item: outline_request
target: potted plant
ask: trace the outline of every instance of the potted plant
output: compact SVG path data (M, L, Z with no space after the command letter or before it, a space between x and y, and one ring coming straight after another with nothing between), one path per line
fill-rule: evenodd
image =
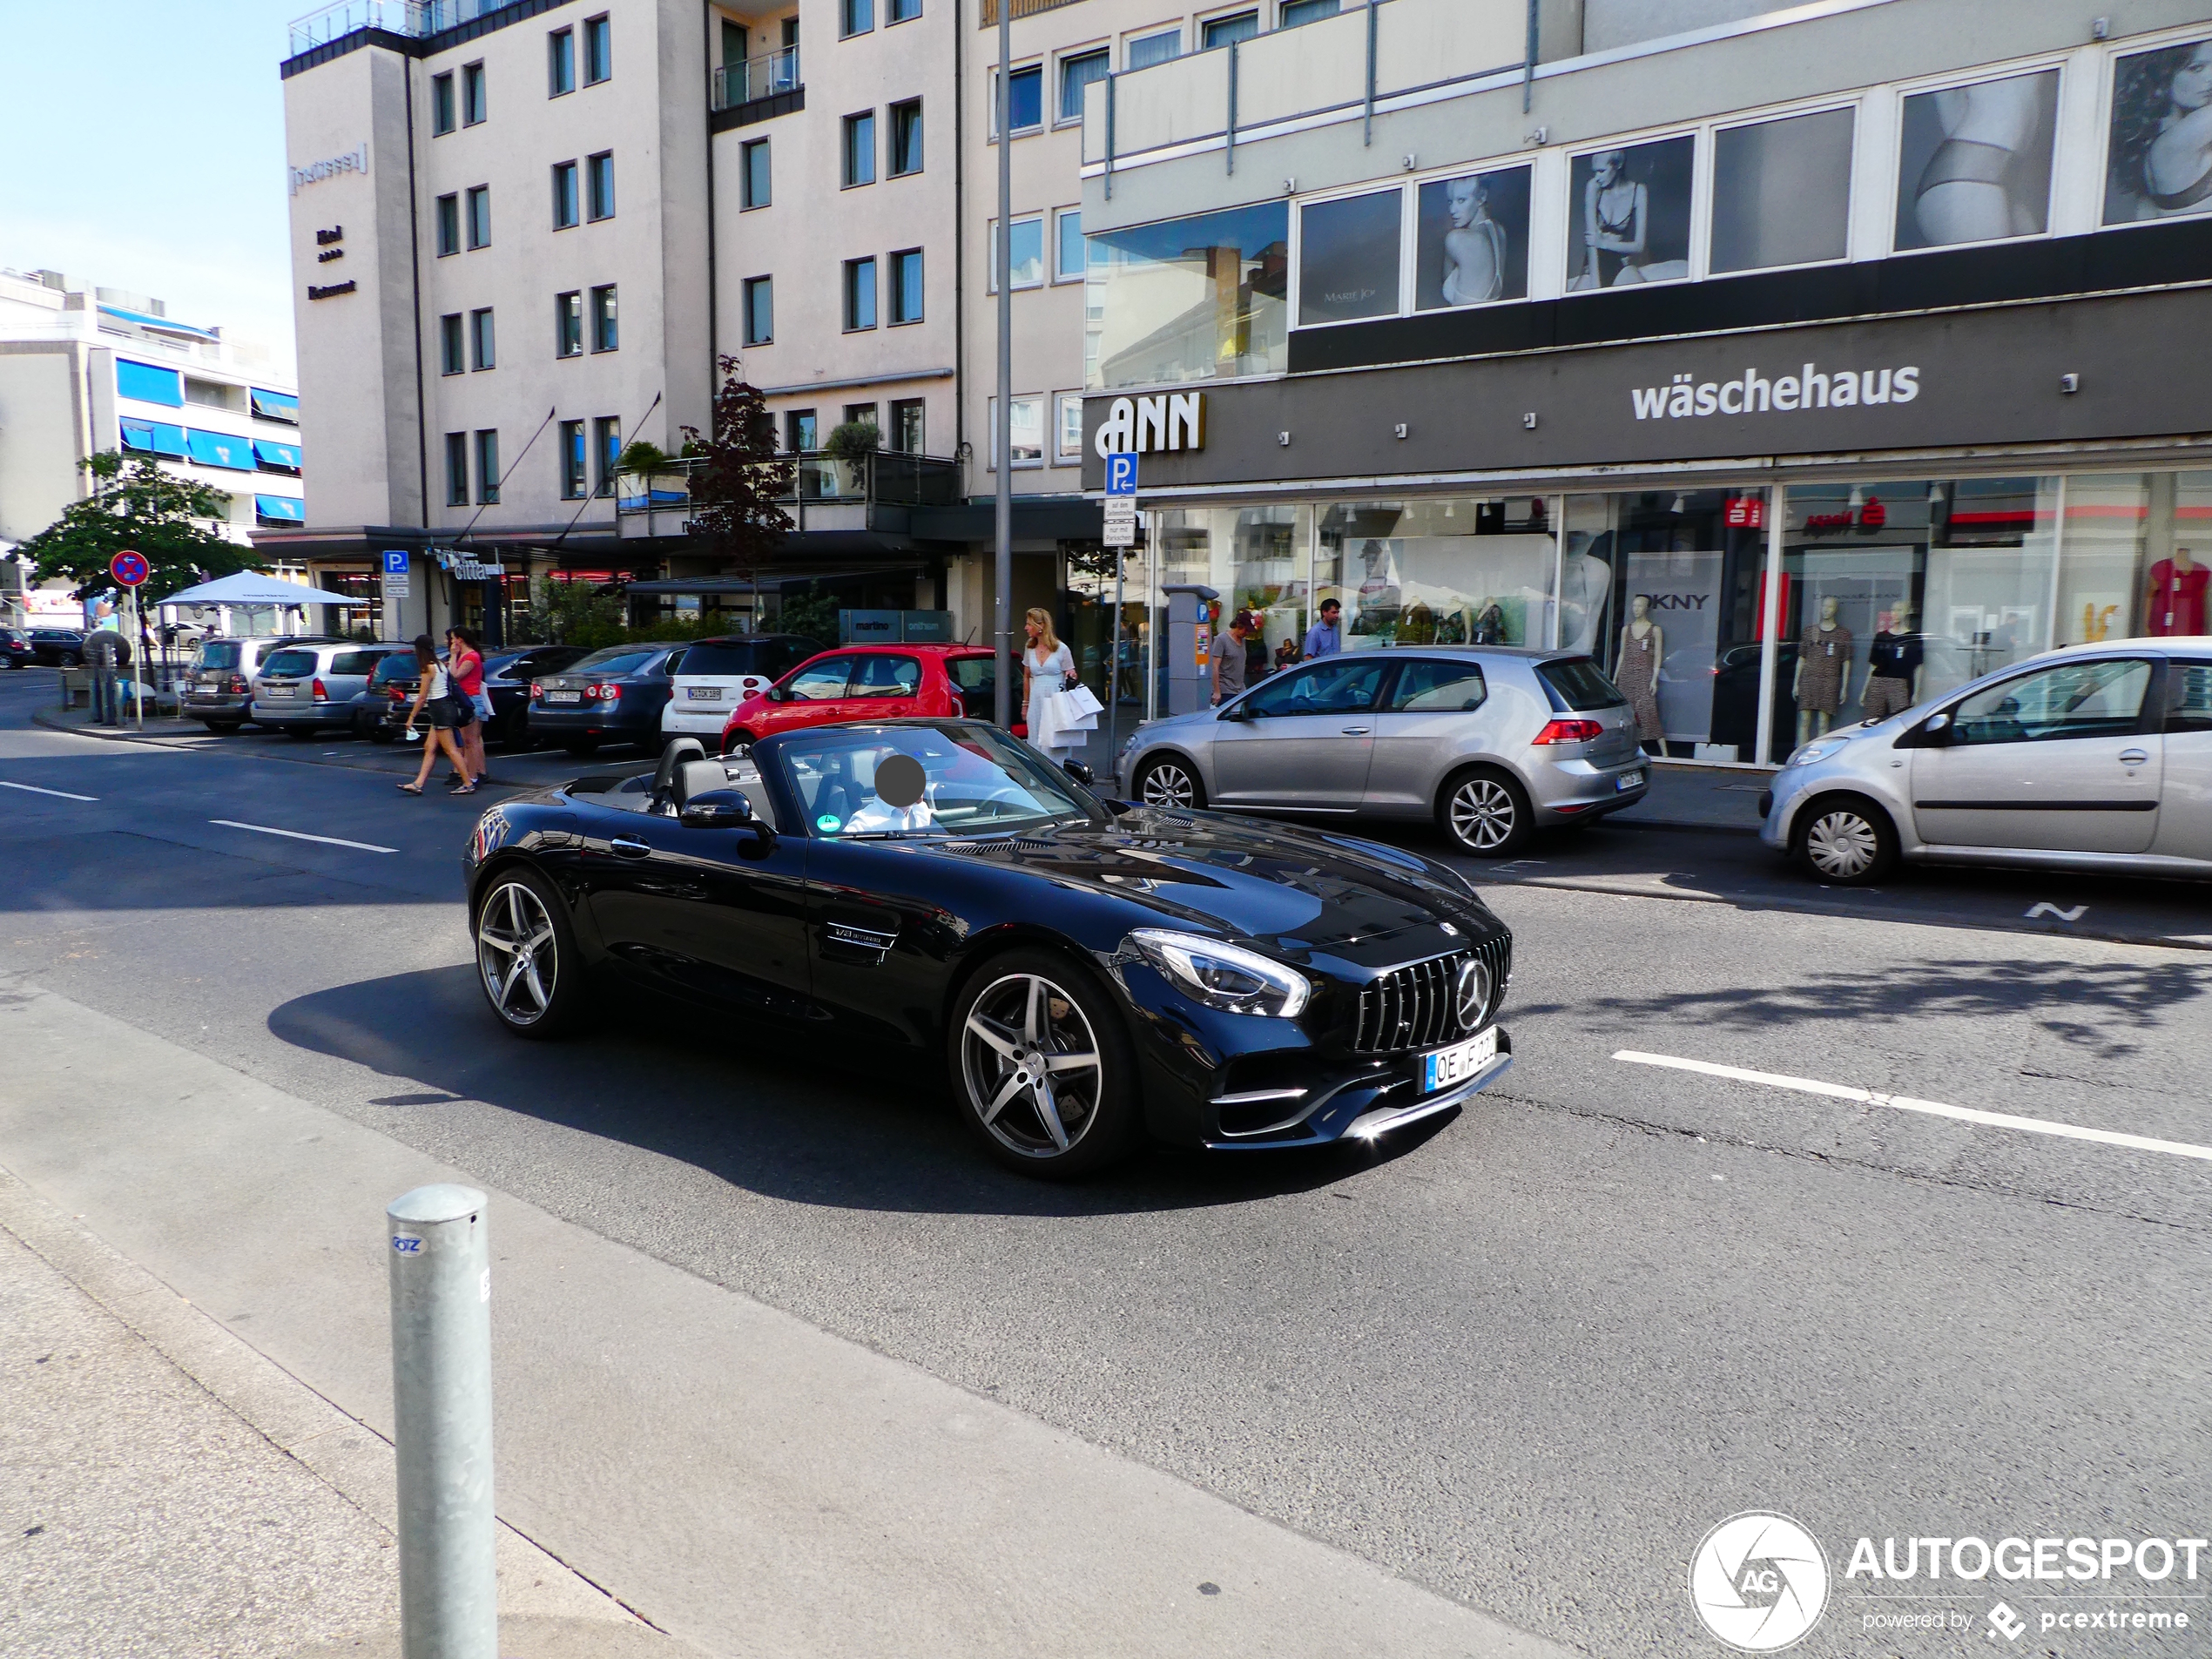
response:
M857 498L865 495L867 461L880 447L880 431L873 421L843 422L832 430L823 446L823 453L836 464L840 497Z
M651 503L657 482L663 477L673 477L672 459L660 447L647 440L637 439L629 443L619 455L614 469L617 479L628 478L637 481L628 491L622 492L626 499ZM683 489L679 480L662 488Z

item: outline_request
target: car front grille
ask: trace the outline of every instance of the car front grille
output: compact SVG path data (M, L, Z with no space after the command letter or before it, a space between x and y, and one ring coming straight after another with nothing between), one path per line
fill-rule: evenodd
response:
M1484 941L1469 952L1456 952L1386 972L1362 989L1353 1050L1362 1054L1392 1053L1436 1046L1483 1028L1493 1019L1502 1000L1512 965L1510 938ZM1492 989L1488 1002L1474 1022L1462 1026L1457 1010L1455 991L1460 968L1470 954L1479 956L1490 970Z

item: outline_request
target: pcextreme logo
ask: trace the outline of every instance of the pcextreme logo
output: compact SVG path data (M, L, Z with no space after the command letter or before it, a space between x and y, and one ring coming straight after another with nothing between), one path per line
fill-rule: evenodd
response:
M1730 1517L1709 1532L1692 1556L1689 1581L1689 1598L1705 1628L1723 1643L1747 1653L1773 1653L1790 1647L1811 1630L1820 1619L1829 1596L1830 1568L1824 1552L1808 1530L1790 1517L1755 1510Z

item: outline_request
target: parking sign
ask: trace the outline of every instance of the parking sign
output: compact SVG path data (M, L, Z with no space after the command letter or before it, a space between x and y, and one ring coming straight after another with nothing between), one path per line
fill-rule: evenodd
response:
M1106 455L1103 538L1104 546L1122 548L1136 545L1137 455L1127 453L1117 453Z
M1135 454L1119 453L1106 456L1105 493L1108 497L1125 496L1133 497L1136 495L1138 464L1138 458Z
M382 586L386 597L403 599L410 596L410 556L408 550L383 550L382 554Z

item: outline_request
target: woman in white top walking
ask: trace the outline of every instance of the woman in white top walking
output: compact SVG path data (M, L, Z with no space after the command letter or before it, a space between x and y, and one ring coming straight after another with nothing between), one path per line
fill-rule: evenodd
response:
M1025 626L1029 642L1022 658L1025 678L1025 706L1029 743L1048 753L1055 761L1064 762L1073 756L1076 745L1062 741L1063 734L1049 724L1045 712L1046 698L1066 688L1076 670L1071 652L1056 635L1047 610L1034 607L1026 613Z
M441 751L447 755L462 782L455 795L474 793L477 784L454 736L458 718L447 669L438 659L435 644L429 636L422 635L413 642L420 678L416 697L407 719L407 729L412 733L418 718L425 719L429 726L429 740L424 743L422 759L415 781L397 786L401 792L420 796Z

